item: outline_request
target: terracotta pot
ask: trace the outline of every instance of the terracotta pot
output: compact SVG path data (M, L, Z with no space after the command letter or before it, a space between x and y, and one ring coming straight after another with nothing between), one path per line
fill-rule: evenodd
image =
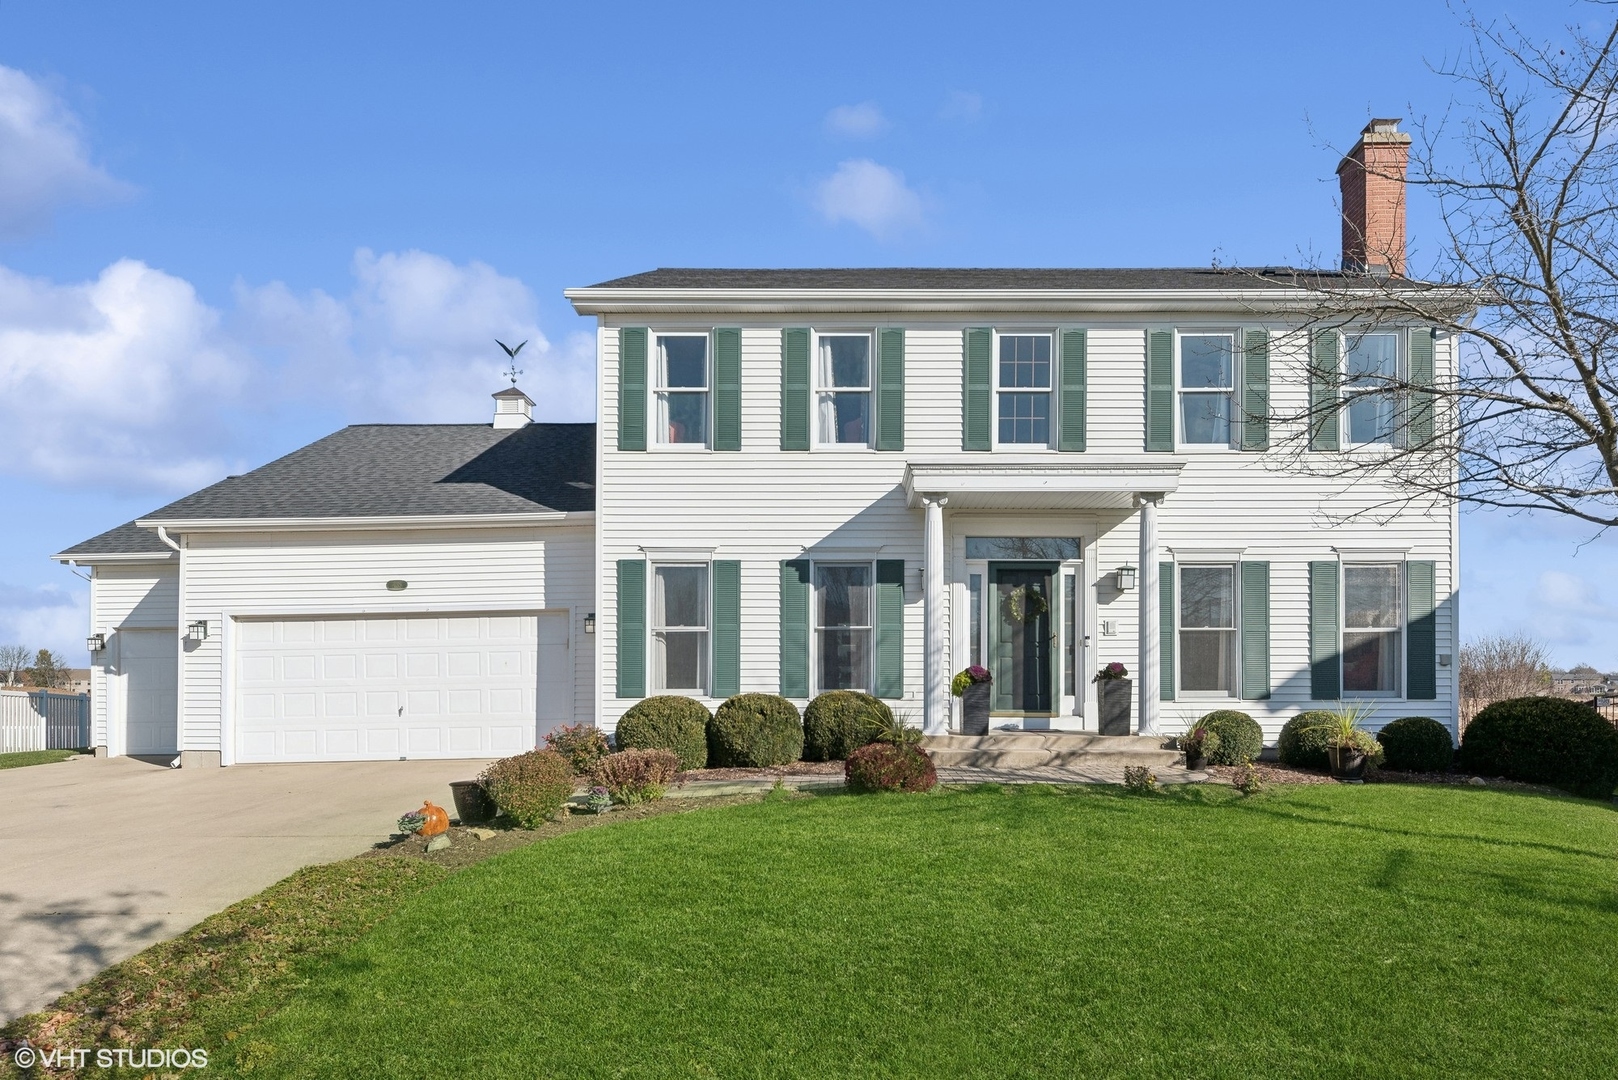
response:
M1339 781L1351 783L1363 783L1367 760L1366 752L1354 747L1340 747L1332 746L1327 748L1331 776Z

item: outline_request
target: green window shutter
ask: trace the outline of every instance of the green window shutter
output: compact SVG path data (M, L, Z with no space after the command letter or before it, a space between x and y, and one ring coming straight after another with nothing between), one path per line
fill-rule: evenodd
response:
M1340 365L1339 342L1336 331L1322 331L1315 334L1311 350L1310 377L1310 449L1317 451L1335 451L1340 449L1339 393L1338 389Z
M1174 562L1160 562L1159 571L1160 701L1174 701L1177 682L1175 665L1176 661L1177 625L1175 566Z
M1246 332L1243 366L1243 416L1242 445L1245 450L1265 450L1269 448L1269 333L1264 330L1250 330Z
M713 416L714 420L712 448L717 451L739 451L741 447L741 330L736 328L720 328L713 332L714 356Z
M1314 561L1309 564L1310 588L1310 626L1311 700L1338 700L1341 696L1341 667L1340 650L1341 634L1339 605L1340 585L1340 564L1335 561Z
M617 629L616 696L620 698L640 698L645 696L646 602L646 564L644 560L626 559L617 561Z
M1434 334L1430 328L1418 328L1411 331L1408 355L1408 381L1410 385L1408 440L1411 446L1423 446L1434 439L1435 398L1431 390L1435 383L1434 350Z
M1437 696L1436 616L1436 567L1433 561L1411 561L1406 565L1408 614L1407 631L1407 678L1406 697L1413 700L1435 700Z
M1174 448L1174 388L1173 369L1174 336L1172 331L1158 330L1148 332L1146 406L1146 451L1151 452L1172 452Z
M1066 330L1061 333L1060 396L1060 423L1057 450L1068 452L1082 452L1086 450L1087 377L1086 336L1085 330Z
M810 448L811 387L810 331L804 328L791 328L782 330L781 449L785 451L806 451Z
M810 563L806 560L782 562L780 569L779 609L780 629L780 695L789 698L807 698L809 694L809 637Z
M739 693L740 671L740 561L718 559L712 563L712 697L727 698Z
M964 331L963 410L963 451L988 451L992 449L992 330L988 328L971 328Z
M1269 609L1270 605L1270 568L1268 562L1245 561L1240 563L1241 643L1242 698L1250 700L1265 700L1271 698Z
M903 451L905 444L905 332L903 328L882 328L878 334L878 381L875 413L876 429L875 448L880 451Z
M647 360L649 331L645 328L626 328L619 329L618 416L618 449L622 451L645 451L647 444Z
M896 699L904 697L904 560L876 560L876 664L875 697Z

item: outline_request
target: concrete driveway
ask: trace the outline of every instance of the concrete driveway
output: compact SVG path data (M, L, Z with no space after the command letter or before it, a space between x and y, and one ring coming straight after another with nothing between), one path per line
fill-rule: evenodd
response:
M0 1022L37 1010L100 971L309 865L357 855L392 833L397 817L429 798L453 811L448 782L475 777L487 762L467 760L261 765L176 770L131 759L80 757L64 763L0 770L0 806L7 812L0 828Z

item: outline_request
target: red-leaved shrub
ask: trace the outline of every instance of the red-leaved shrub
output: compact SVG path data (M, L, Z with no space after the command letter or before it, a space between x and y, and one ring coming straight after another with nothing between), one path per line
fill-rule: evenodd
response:
M536 750L494 761L479 778L480 783L502 812L524 828L532 829L560 814L573 790L572 772L566 760L553 750Z
M592 724L581 723L573 725L563 725L547 733L545 739L547 748L561 755L568 763L574 774L581 777L589 776L597 764L611 752L606 736Z
M930 758L916 746L879 742L859 748L849 755L845 764L845 777L848 788L856 792L900 791L925 793L937 784L936 770Z
M632 749L610 754L595 765L592 778L595 783L606 788L614 802L625 805L661 798L679 770L679 756L672 751L661 749Z

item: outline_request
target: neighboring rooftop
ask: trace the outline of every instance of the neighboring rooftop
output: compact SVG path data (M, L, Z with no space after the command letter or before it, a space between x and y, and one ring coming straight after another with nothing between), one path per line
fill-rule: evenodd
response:
M1210 290L1292 286L1317 282L1339 287L1372 280L1365 274L1296 269L1290 267L1201 268L831 268L773 269L663 268L606 281L589 287L593 289L698 289L1005 290Z

